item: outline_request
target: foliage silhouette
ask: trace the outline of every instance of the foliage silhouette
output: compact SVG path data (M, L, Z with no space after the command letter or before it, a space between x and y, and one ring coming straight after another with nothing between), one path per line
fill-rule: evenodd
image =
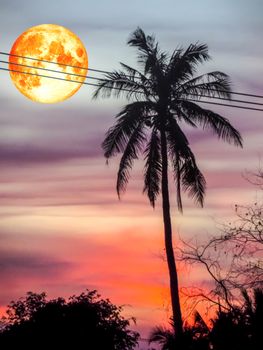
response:
M129 330L129 321L121 316L122 308L114 305L107 299L105 300L100 298L96 291L88 291L77 296L71 296L67 302L64 298L59 298L47 301L45 293L37 294L29 292L26 297L10 304L8 308L8 316L6 320L6 326L0 334L0 347L4 349L10 348L41 349L58 349L69 348L73 349L124 350L131 350L137 345L138 333Z
M178 256L180 255L182 261L189 264L202 266L210 278L210 290L203 290L199 288L185 288L185 295L190 299L194 300L193 304L206 301L208 307L219 304L223 310L229 310L243 303L242 292L245 288L250 294L251 291L261 287L263 283L263 264L262 260L263 238L263 207L262 200L257 192L257 202L246 205L235 205L235 219L226 224L219 224L220 232L216 235L212 235L206 240L201 243L184 242L183 248L178 249ZM262 191L263 175L261 171L247 177L248 181L254 184Z
M180 212L183 208L181 189L202 206L205 192L205 179L198 167L187 138L182 129L180 124L187 124L194 128L200 126L204 129L210 129L218 138L238 146L242 146L242 140L239 133L226 118L210 110L205 109L187 99L192 98L199 98L204 94L208 96L218 96L230 99L231 95L230 81L227 75L219 71L215 71L199 76L195 76L197 66L210 58L206 44L192 44L185 50L178 48L170 55L160 50L153 36L148 36L138 27L132 34L128 41L128 45L135 47L138 51L138 63L142 67L142 71L133 68L121 62L122 71L115 71L106 75L94 94L94 98L115 96L119 97L124 96L131 102L124 107L116 117L117 121L109 130L103 143L104 155L108 159L120 153L122 154L117 177L117 192L119 196L125 191L128 183L131 169L135 160L143 153L145 159L144 178L144 190L154 208L157 197L161 192L165 238L165 247L169 272L173 322L176 333L181 334L183 329L178 286L178 280L173 248L168 179L169 160L172 167L176 189L177 203Z
M227 311L223 311L219 308L216 316L212 321L211 327L208 327L198 312L196 312L193 326L184 326L183 334L179 340L172 330L160 327L154 328L149 339L149 343L158 343L162 350L207 350L211 349L216 350L248 350L257 350L262 349L263 336L262 332L263 318L263 289L255 289L253 298L252 299L244 289L243 294L243 306Z
M198 312L195 312L194 319L194 323L192 326L184 324L183 332L181 337L177 337L174 333L173 329L167 329L163 327L155 327L152 331L149 338L149 343L158 343L162 350L170 350L174 349L179 350L183 349L186 350L209 350L209 337L210 331L208 327Z
M213 327L211 331L210 338L214 350L230 350L234 349L247 350L247 349L256 350L262 349L263 339L263 290L258 288L253 291L254 296L252 299L246 290L243 290L243 306L234 308L230 311L224 312L226 311L219 310L217 317L213 322Z

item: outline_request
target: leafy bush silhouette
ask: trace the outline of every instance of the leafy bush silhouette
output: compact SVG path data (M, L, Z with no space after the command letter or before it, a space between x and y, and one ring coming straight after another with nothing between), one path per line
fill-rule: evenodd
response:
M107 299L101 299L97 291L88 291L76 296L71 296L67 302L64 298L59 298L52 300L47 300L45 293L38 294L29 292L26 297L12 303L8 306L7 315L5 321L6 325L0 334L0 348L14 348L37 349L43 348L55 349L70 348L74 349L119 350L128 350L132 349L136 346L139 334L128 329L130 322L121 315L122 308L114 305Z

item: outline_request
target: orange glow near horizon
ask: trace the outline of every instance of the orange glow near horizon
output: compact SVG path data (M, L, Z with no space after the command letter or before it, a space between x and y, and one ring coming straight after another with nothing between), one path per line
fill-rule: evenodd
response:
M169 319L171 315L168 271L165 259L162 212L159 200L154 211L141 192L141 184L135 175L136 180L131 180L129 189L120 202L114 190L115 176L115 166L110 166L104 174L102 170L103 159L95 159L50 163L36 163L34 167L19 167L19 179L14 165L8 169L3 167L1 175L2 188L1 252L3 264L2 280L4 285L1 304L3 308L12 300L16 300L25 295L27 291L40 292L47 291L48 298L65 297L80 293L87 289L97 289L103 298L108 298L115 304L124 306L123 316L136 318L139 332L147 337L151 328L157 325L169 326ZM172 209L172 215L174 246L178 246L181 237L186 240L198 234L203 237L205 231L210 232L214 231L214 221L209 218L215 210L213 204L215 200L224 203L230 190L222 192L221 188L209 191L207 199L212 209L201 209L188 205L185 215L180 215ZM189 269L179 263L179 277L180 287L191 287L195 286L208 290L206 271L199 269ZM181 295L182 313L188 316L194 305ZM206 310L204 305L199 304L197 308L204 317ZM218 214L224 213L224 207L215 207ZM214 179L210 175L210 183ZM209 321L209 316L204 318Z
M27 238L20 239L15 237L13 244L13 248L18 256L22 250L26 254L36 250L39 258L48 252L49 257L56 257L59 270L46 275L44 270L34 275L19 274L10 280L10 285L16 292L18 297L24 296L29 289L35 292L47 291L48 298L61 296L68 297L73 294L80 293L86 289L97 289L103 298L109 298L113 303L124 306L124 315L128 317L133 316L137 319L140 328L148 331L151 326L162 324L168 326L171 314L168 272L164 254L163 233L161 219L158 226L149 224L149 218L145 217L141 222L141 229L138 233L133 229L129 229L130 221L123 219L122 228L116 232L113 226L105 232L84 235L79 233L63 235L57 234L41 234L37 235L29 234ZM189 277L189 272L181 263L178 267L180 281L185 284ZM183 313L187 314L189 310L185 310L184 295L181 300ZM76 228L80 222L75 219L72 223ZM28 227L29 231L34 232L36 227ZM37 269L42 270L41 261ZM84 219L89 222L88 216Z
M49 103L54 103L62 101L70 97L78 91L84 81L87 73L88 63L88 57L84 46L78 37L73 33L64 27L52 24L44 24L30 28L18 37L12 47L10 54L14 56L9 56L9 68L18 72L9 72L13 82L19 91L27 97L36 102ZM80 84L42 77L38 75L44 75L57 78L77 81ZM49 69L58 71L58 73L44 70L39 68ZM35 60L19 57L14 55L33 58ZM40 61L37 60L56 62L57 64ZM84 75L83 76L71 75L70 74ZM32 67L26 67L21 65L27 65ZM77 66L71 67L64 65ZM24 72L29 74L19 73Z

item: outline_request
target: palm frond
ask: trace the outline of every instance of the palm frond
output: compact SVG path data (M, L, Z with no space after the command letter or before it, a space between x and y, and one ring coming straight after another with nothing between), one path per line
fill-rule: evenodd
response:
M133 80L137 82L140 82L140 86L143 90L144 94L144 96L148 97L151 96L152 98L152 80L148 79L145 75L138 70L133 68L128 65L124 64L125 63L120 62L121 65L131 78Z
M229 76L222 72L218 71L212 71L214 72L207 73L189 80L184 83L180 84L180 85L175 93L177 95L184 96L188 98L196 98L206 95L210 97L221 97L231 99L231 84Z
M116 187L118 196L120 197L121 192L125 192L129 179L130 175L130 171L133 165L134 160L138 158L139 151L142 151L143 146L146 140L146 137L143 128L143 123L141 120L130 136L122 155L117 176L117 183Z
M173 117L171 117L167 126L167 137L169 148L169 154L172 161L174 177L177 183L177 191L180 190L180 186L178 186L178 181L182 186L184 191L188 193L193 199L203 207L203 203L205 191L205 187L206 183L203 175L198 168L196 163L195 158L189 146L188 140L176 121ZM182 211L181 193L177 193L177 199L178 209Z
M97 99L98 97L107 98L111 97L112 95L118 98L122 95L126 96L128 100L132 97L135 97L137 101L141 99L145 96L143 94L146 90L146 86L139 81L135 79L130 76L128 77L126 73L122 71L116 71L107 74L104 79L98 82L98 87L95 91L93 95L93 99Z
M128 45L130 46L137 47L140 52L148 53L149 52L154 50L156 46L155 42L155 38L153 35L149 36L150 35L146 36L143 30L139 27L137 27L137 29L132 33L127 42Z
M138 101L133 103L126 105L122 110L116 117L117 121L108 131L102 145L104 152L104 156L108 159L113 156L120 152L123 152L128 142L131 135L136 129L138 125L143 119L147 120L147 115L151 108L151 103L147 101Z
M150 74L152 78L158 78L164 70L166 66L166 61L167 57L166 53L159 51L158 45L155 41L155 37L152 35L146 35L142 29L138 27L132 34L128 40L128 45L138 48L138 62L144 69L144 74Z
M166 350L173 349L175 345L175 333L170 330L160 326L156 326L151 332L149 338L149 344L154 343L158 343L161 347L162 350Z
M179 212L183 213L183 208L181 192L181 167L179 154L177 153L175 157L174 164L174 174L176 174L175 178L176 180L176 186L177 184L176 191L177 205Z
M160 190L161 172L161 165L160 142L160 138L156 129L152 133L149 141L144 152L146 161L144 175L144 187L143 192L147 194L150 202L153 207L155 206L155 202Z
M190 44L188 48L186 50L183 56L190 62L195 65L199 63L204 63L202 62L206 61L210 60L211 57L210 56L208 53L208 48L207 44L203 44L196 42L198 43L192 44Z
M130 75L132 80L139 79L140 79L140 81L144 83L145 82L149 81L149 79L142 73L138 70L128 65L121 62L120 61L120 65L125 69L128 74L129 75Z
M188 79L192 76L193 72L192 73L192 68L188 61L183 59L183 49L181 48L177 48L173 53L170 58L170 60L167 69L167 79L169 83L169 84L173 85L178 86L179 82Z
M167 132L168 150L170 158L172 162L174 179L176 183L176 193L177 205L178 209L182 214L183 208L181 192L181 180L182 172L181 174L182 161L181 159L185 153L186 148L188 148L188 141L185 135L180 128L176 121L172 117L167 128Z
M171 110L171 114L173 114L176 120L181 121L179 122L183 121L187 124L195 128L197 127L197 126L185 112L178 106L178 102L174 100L170 102Z
M203 207L205 193L206 183L205 179L203 175L199 169L196 163L195 158L189 147L188 152L188 157L184 159L184 162L182 166L181 171L182 185L185 192L188 192L188 194L195 202L199 204Z
M195 310L194 315L194 324L196 328L197 326L202 333L209 332L209 328L201 315L197 310Z
M184 100L180 100L180 107L186 115L188 115L190 119L194 122L199 124L205 129L209 128L221 139L231 144L242 147L242 138L238 130L233 127L229 121L229 120L214 112L210 110L205 109L194 103L190 101Z
M171 58L167 68L167 73L168 79L170 84L177 84L191 78L196 70L196 65L210 59L208 52L208 48L206 44L201 44L197 43L195 44L190 44L188 48L183 52L182 48L180 48L174 52Z
M246 289L242 289L241 291L244 301L244 307L246 311L249 315L253 314L253 303L252 299L249 295L248 291Z

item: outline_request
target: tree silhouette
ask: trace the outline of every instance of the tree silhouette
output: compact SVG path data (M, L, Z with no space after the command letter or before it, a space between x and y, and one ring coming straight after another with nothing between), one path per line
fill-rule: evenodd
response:
M96 291L88 291L77 296L71 296L67 302L64 298L58 298L47 302L45 293L40 294L28 293L26 297L10 304L7 311L8 316L5 321L6 325L0 334L0 348L7 349L23 348L31 350L36 349L58 349L69 348L73 349L124 350L131 350L137 345L138 333L129 330L129 321L121 316L122 308L114 305L108 300L101 299Z
M171 329L160 327L155 327L150 334L149 342L159 344L161 350L174 350L178 349L189 350L231 350L235 349L240 350L259 350L262 348L263 302L263 289L254 289L252 297L246 290L243 290L242 306L233 308L228 311L223 311L219 305L217 314L211 322L211 326L209 328L198 312L195 312L194 323L193 325L184 326L183 333L179 339Z
M178 334L182 333L182 320L179 296L178 279L172 241L172 232L168 178L168 162L171 162L175 183L178 207L181 212L183 208L181 190L186 191L198 204L203 205L205 190L205 179L198 167L187 138L181 127L182 122L194 127L200 126L204 129L209 129L221 139L237 146L242 146L242 140L240 134L230 123L227 119L212 111L201 107L190 99L198 99L202 96L218 96L230 99L231 93L229 77L222 72L216 71L199 76L195 76L197 65L206 61L210 58L206 44L192 44L185 50L179 48L174 51L171 56L161 51L153 36L146 36L142 29L137 28L128 40L128 45L138 48L138 62L144 71L140 71L121 62L123 71L115 71L106 75L95 92L94 97L126 96L130 101L116 117L117 121L114 126L110 128L103 143L104 155L108 159L122 152L117 178L117 192L119 196L126 188L129 178L129 173L140 152L144 154L145 159L144 180L144 191L147 195L153 208L157 197L161 192L162 202L166 253L169 272L172 307L172 313L175 329Z
M177 337L177 336L172 329L161 327L155 327L152 331L149 338L149 343L156 343L160 345L161 350L181 350L179 349L188 350L210 350L209 342L210 330L202 318L200 314L196 311L194 317L194 324L190 326L191 325L184 325L183 332L181 337Z
M185 288L185 295L196 303L207 300L207 305L219 305L225 310L230 310L243 302L242 291L245 289L249 292L261 287L263 283L263 263L262 259L263 243L263 209L262 200L257 193L258 198L257 202L246 205L235 204L235 218L229 222L220 224L218 234L213 234L206 240L201 243L195 242L184 242L182 248L178 249L178 256L181 255L180 260L191 265L198 265L203 267L210 279L210 290L203 290L200 288ZM263 173L259 171L249 176L247 180L258 187L262 191Z
M232 310L226 312L219 309L216 319L213 322L213 326L210 335L210 339L214 350L230 350L234 349L245 350L249 349L254 350L258 350L262 348L263 336L262 337L263 313L263 290L258 288L253 290L253 298L251 298L246 290L243 290L243 305L240 307L232 308Z

